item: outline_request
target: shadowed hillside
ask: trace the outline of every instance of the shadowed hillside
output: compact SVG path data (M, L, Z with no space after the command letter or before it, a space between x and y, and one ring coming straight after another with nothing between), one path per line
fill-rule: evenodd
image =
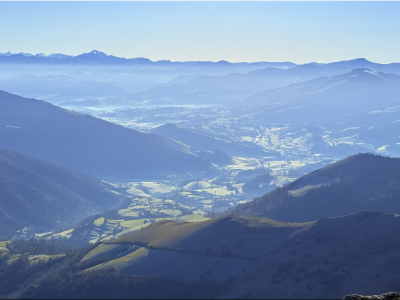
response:
M369 212L364 212L342 217L338 217L319 220L305 230L297 231L272 251L262 255L259 262L250 265L236 277L229 292L221 298L269 298L276 299L280 297L284 299L319 298L338 299L349 293L372 294L377 294L400 289L399 255L400 251L400 242L395 238L400 232L400 220L399 215L393 215Z
M102 184L100 180L75 171L52 165L15 152L0 148L0 239L8 239L13 237L16 231L28 227L41 231L63 228L76 222L89 215L101 212L117 205L122 200L107 189L106 185Z
M282 221L289 221L302 222L310 220L315 220L325 217L339 216L366 210L388 213L400 213L400 158L391 158L370 154L357 154L310 173L285 186L247 203L238 205L228 213L243 215L263 216Z
M104 177L131 176L157 172L157 175L174 172L206 170L210 167L210 163L192 153L189 148L173 141L157 135L146 134L101 120L96 118L60 108L43 101L24 98L0 91L0 146L12 150L18 151L31 156L58 165L63 166L94 175Z
M184 251L202 254L243 256L252 259L256 259L261 247L265 251L272 250L276 245L277 240L284 237L289 237L294 231L309 227L313 223L295 223L279 222L265 218L259 218L240 216L229 216L196 223L180 223L168 221L158 222L149 226L144 230L123 237L112 241L112 244L126 243L130 244L142 243L149 247L168 249L178 249ZM269 235L269 242L264 238ZM246 241L241 240L247 235Z
M193 224L187 223L163 222L155 223L142 230L114 241L76 250L67 250L51 241L13 241L0 244L0 296L11 298L88 298L94 296L102 298L236 298L285 299L339 299L348 294L379 294L399 289L400 275L400 244L397 238L400 233L400 216L367 211L342 217L328 218L306 223L285 223L259 217L230 216Z
M398 258L400 251L400 243L394 237L400 234L400 218L395 215L370 212L363 212L342 217L328 218L306 223L278 222L270 219L257 217L230 216L197 223L158 222L130 235L106 243L102 243L87 253L82 259L82 263L92 262L96 264L87 271L98 271L113 268L126 275L145 276L159 275L189 282L195 282L203 279L220 282L232 281L228 291L219 297L226 298L339 298L348 293L378 293L398 289L400 272L395 271L400 265Z

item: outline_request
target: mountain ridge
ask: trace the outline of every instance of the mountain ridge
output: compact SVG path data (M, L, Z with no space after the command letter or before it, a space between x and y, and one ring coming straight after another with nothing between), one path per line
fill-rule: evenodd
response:
M216 62L208 61L177 61L163 60L153 61L147 58L142 57L130 58L119 57L111 55L107 55L106 53L96 50L92 50L91 52L79 54L74 56L58 53L47 56L42 53L39 53L35 55L27 53L20 53L16 54L8 52L6 53L0 53L0 64L15 63L27 63L38 64L42 63L51 64L61 64L68 63L77 64L87 63L94 64L92 63L107 64L122 64L133 65L137 64L142 65L156 64L161 66L172 65L178 66L182 64L192 64L214 65L218 66L235 64L239 65L250 64L258 65L256 64L265 65L287 67L293 66L296 64L289 62L240 62L234 63L220 60Z
M400 76L396 74L370 70L365 68L357 68L347 73L333 76L324 76L299 83L296 83L280 88L266 90L260 93L249 96L243 102L247 107L243 108L257 120L262 122L299 124L310 122L319 122L323 120L332 119L355 112L367 110L393 102L399 101L400 89Z
M0 103L3 108L0 112L0 147L20 152L33 157L58 165L105 178L145 175L146 174L161 174L179 172L183 170L190 171L204 171L210 169L210 164L183 145L158 135L147 134L86 115L63 109L41 100L24 98L0 91Z
M307 82L313 80L344 75L352 72L357 66L346 65L338 69L334 66L324 65L305 64L286 68L266 67L243 73L235 72L223 75L193 75L184 77L180 77L165 84L160 85L124 96L124 100L134 103L141 103L145 101L160 105L173 104L187 104L190 99L190 104L203 105L215 105L217 102L219 105L240 106L241 102L246 102L249 98L253 98L260 94L268 92L273 89L282 89L291 87L293 85L299 85ZM397 67L390 70L400 75L400 63ZM384 71L376 70L370 71L377 73Z
M339 216L366 210L384 213L400 213L399 205L400 187L400 159L387 157L371 154L358 154L339 161L305 175L290 183L269 193L244 204L240 204L225 214L231 214L259 216L268 217L280 221L290 221L301 222L329 217Z

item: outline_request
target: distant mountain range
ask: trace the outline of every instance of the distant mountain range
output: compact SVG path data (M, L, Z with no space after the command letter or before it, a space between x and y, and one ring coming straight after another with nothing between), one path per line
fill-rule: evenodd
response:
M240 204L227 213L232 214L268 217L280 221L287 221L302 222L324 218L345 215L362 211L373 211L385 213L395 213L400 214L400 158L391 158L370 154L358 154L332 164L303 176L296 180L263 196L244 204Z
M338 117L362 111L368 110L396 102L400 102L400 76L395 74L369 70L364 68L357 68L348 73L329 77L326 76L294 84L277 89L271 89L251 96L245 99L243 103L246 107L240 110L252 115L255 120L265 124L277 123L294 125L299 124L317 122L325 122L329 119L333 120Z
M271 88L281 87L299 81L303 81L317 77L315 70L311 67L296 66L286 69L268 67L253 71L244 73L233 73L221 76L202 75L196 76L191 75L186 78L182 76L168 83L161 85L125 96L126 100L134 103L146 101L156 105L177 104L205 105L222 105L232 105L232 101L241 100L248 96L265 90Z
M37 232L63 229L90 215L99 213L118 205L123 199L107 189L107 185L103 184L100 180L81 173L47 163L16 152L0 148L0 240L12 238L17 232L27 228Z
M146 134L86 115L66 110L43 101L24 98L0 91L0 147L20 152L45 161L96 176L111 178L124 178L132 176L143 176L151 174L159 176L176 172L206 171L211 167L211 162L207 159L199 156L191 151L189 147L158 135Z
M93 51L75 56L58 53L47 56L43 53L39 53L35 55L27 53L22 53L14 54L9 52L5 53L0 53L0 64L69 64L74 65L78 64L101 65L155 65L167 67L170 66L180 67L184 66L191 67L200 66L204 67L211 66L219 66L225 68L234 65L238 67L250 65L265 67L275 67L286 68L294 66L296 64L289 62L262 62L248 63L244 62L238 63L232 63L225 61L212 62L210 61L198 61L174 62L167 60L152 61L146 58L141 57L128 59L105 54L105 53L94 49Z
M108 55L100 51L93 51L74 56L57 53L47 56L42 53L34 55L26 53L13 54L9 52L0 55L0 64L14 69L4 73L0 88L23 96L66 101L70 97L74 98L93 97L110 98L106 102L111 104L120 103L127 105L235 105L247 97L260 93L270 89L279 88L325 76L333 76L350 72L356 68L367 68L375 72L382 72L400 74L400 63L384 64L374 63L362 58L325 64L313 63L298 65L288 62L257 62L249 63L243 62L233 63L225 61L214 62L206 61L171 61L167 60L153 61L146 58L133 58L129 59ZM52 80L57 89L48 87ZM71 73L71 68L80 71ZM15 68L22 68L19 72Z
M290 68L298 65L291 62L255 62L251 63L245 62L232 63L227 61L222 60L217 62L205 61L174 61L166 60L152 61L149 59L141 57L137 58L124 58L106 54L106 53L96 50L90 52L81 54L76 56L59 53L53 53L49 55L42 53L33 54L20 52L21 53L12 53L9 51L5 53L0 53L0 63L34 63L32 64L42 63L93 64L142 64L140 65L156 64L160 66L167 66L172 65L176 66L183 65L217 65L221 67L231 65L243 66L251 64L261 67L284 68ZM355 68L368 68L374 70L394 73L399 72L400 67L400 63L381 64L372 62L364 58L356 58L358 59L347 60L329 63L316 63L314 62L302 65L308 68L318 67L326 70L320 72L330 72L334 71L339 74Z
M178 76L201 74L214 75L225 75L231 73L243 73L266 67L289 68L296 65L288 62L276 62L232 63L225 61L216 62L206 61L171 61L167 60L153 61L146 58L135 58L129 59L108 55L101 51L93 50L93 51L74 56L58 53L54 53L47 56L42 53L34 55L26 53L13 54L9 52L0 54L0 89L26 97L38 98L55 103L70 101L84 100L89 97L94 97L103 99L116 97L153 87L171 81ZM114 106L115 100L110 100Z
M309 88L317 89L319 84L325 80L325 87L334 86L333 80L343 81L356 74L353 72L365 72L369 71L379 77L385 78L392 77L391 81L397 81L394 76L389 74L385 75L388 70L393 73L400 74L400 64L386 65L376 64L363 60L361 64L359 60L355 60L344 63L346 64L337 63L322 65L309 64L294 66L290 68L284 68L267 67L244 73L233 73L221 76L203 75L199 75L181 76L165 84L127 95L123 98L134 103L140 103L147 102L158 105L175 104L214 105L216 104L229 106L236 105L248 96L252 99L259 97L260 101L264 94L274 94L270 89L283 88L282 93L286 97L286 89L293 89L297 87L302 87L301 83L322 77L316 82L314 81L310 82ZM363 79L370 80L359 75L357 79L353 79L353 82L358 79L360 85ZM359 65L367 65L372 69L359 68ZM326 76L333 76L333 78L328 80ZM348 73L348 75L339 76L344 73ZM325 91L320 86L320 92ZM277 94L276 99L281 95ZM297 83L299 85L290 86ZM251 103L246 100L246 104ZM265 96L263 100L267 100Z

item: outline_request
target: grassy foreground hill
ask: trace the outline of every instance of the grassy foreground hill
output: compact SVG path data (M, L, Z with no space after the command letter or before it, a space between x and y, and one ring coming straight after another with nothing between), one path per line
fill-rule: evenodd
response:
M363 212L342 217L328 218L306 223L279 222L261 217L228 216L197 223L178 223L170 221L157 222L139 231L115 240L76 250L59 251L63 249L49 241L12 241L4 244L0 260L0 297L17 298L179 298L256 298L270 299L329 298L339 299L348 294L377 294L400 289L400 243L398 237L400 233L400 216L371 212Z
M144 276L159 275L176 278L184 281L193 282L204 279L220 282L231 280L232 284L227 292L219 296L231 298L243 297L256 298L339 298L348 293L379 293L400 288L399 282L400 274L397 270L399 266L400 242L395 238L400 232L400 217L393 215L369 212L365 212L342 217L330 218L312 222L302 223L278 222L267 218L236 216L225 217L198 223L186 223L164 222L152 224L143 230L98 246L87 254L82 261L108 257L107 261L89 270L100 270L111 266L124 274Z
M151 173L157 175L165 173L198 171L207 169L212 165L207 160L195 154L186 146L158 135L146 134L89 116L60 108L44 101L24 98L0 91L0 147L20 152L47 162L77 170L89 174L101 177L125 177Z
M305 175L285 186L247 203L239 205L231 210L231 214L269 217L275 220L301 222L323 218L344 215L361 211L373 211L387 213L400 213L400 159L370 154L357 154Z
M377 294L399 289L400 275L400 242L396 237L400 234L400 216L367 211L342 217L328 218L305 223L278 222L267 218L238 216L223 217L198 223L179 223L168 221L155 223L142 230L118 239L68 254L40 267L45 272L32 274L20 289L9 295L19 298L39 297L43 295L55 297L79 297L83 295L98 295L99 289L105 292L99 297L110 297L109 288L113 291L113 297L126 298L144 292L134 281L140 280L146 287L144 296L151 297L151 289L155 288L158 294L152 297L262 298L266 299L289 298L341 298L347 294ZM158 282L151 287L144 283L152 280Z
M12 238L17 231L27 227L41 231L65 228L87 216L104 211L119 204L121 200L116 194L111 192L100 180L65 168L52 165L16 152L0 148L0 240Z

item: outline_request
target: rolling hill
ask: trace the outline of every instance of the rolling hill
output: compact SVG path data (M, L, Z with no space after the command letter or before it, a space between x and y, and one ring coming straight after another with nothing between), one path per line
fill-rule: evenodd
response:
M195 149L205 151L210 151L216 149L223 151L234 156L264 156L269 154L261 148L249 143L241 143L234 141L228 137L221 135L208 133L183 126L184 125L167 123L167 124L155 128L150 132L161 135L165 137L177 140Z
M318 77L326 74L320 67L312 65L301 65L285 69L270 67L260 69L245 73L232 73L221 76L201 75L203 76L189 76L186 80L182 77L174 81L125 96L124 99L134 103L146 101L152 104L182 104L199 105L232 104L231 101L238 101L250 95L263 91L267 89L280 87Z
M188 147L158 135L146 134L111 123L86 115L63 109L43 101L24 98L0 91L0 147L17 151L50 163L66 167L92 175L109 178L113 177L144 176L148 174L154 174L160 176L167 173L196 171L209 169L211 163L193 153Z
M394 74L375 71L363 68L357 68L348 73L329 77L322 77L300 83L293 84L282 88L267 90L258 94L253 95L245 99L243 103L246 107L240 107L240 113L248 113L258 122L271 124L275 123L296 125L299 124L321 122L358 112L368 110L394 102L400 102L400 76Z
M370 154L358 154L332 164L303 176L293 182L245 204L241 204L231 210L229 214L260 216L272 218L281 221L288 221L301 222L329 217L344 215L361 211L373 211L385 213L400 213L400 159L386 157Z
M122 200L119 196L112 192L98 179L61 167L52 165L16 152L0 148L0 239L11 239L17 231L27 227L37 232L63 229L90 215L102 212L118 205Z
M396 270L400 265L399 257L400 244L395 237L400 233L400 218L395 215L370 212L363 212L342 217L328 218L306 223L279 222L266 218L258 217L230 216L197 223L177 223L169 221L158 222L132 234L106 243L102 243L90 251L83 257L82 262L95 264L86 271L99 271L113 268L123 274L135 276L162 276L188 282L196 282L202 280L214 281L227 284L225 291L218 296L222 298L339 298L346 294L353 293L375 294L399 288L399 274Z
M364 59L357 59L349 61L345 61L329 64L307 64L294 66L287 68L281 68L269 66L245 73L232 73L220 76L201 75L180 77L176 80L145 90L127 95L124 99L136 103L146 101L153 104L177 104L206 105L225 104L232 105L232 101L236 102L255 94L260 93L269 89L273 89L318 78L322 76L337 76L341 74L350 72L354 69L359 68L366 68L366 66L375 72L381 73L389 71L400 74L400 64L394 64L384 65L370 62Z

